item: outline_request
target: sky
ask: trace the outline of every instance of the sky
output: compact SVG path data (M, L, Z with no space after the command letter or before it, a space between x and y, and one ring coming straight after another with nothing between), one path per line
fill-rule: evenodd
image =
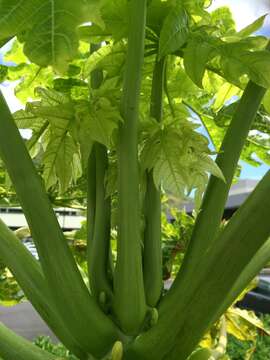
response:
M228 6L231 8L234 18L236 22L237 28L239 30L251 23L259 17L265 14L270 14L270 0L214 0L209 10L213 10L221 6ZM2 83L0 87L5 97L10 108L13 112L23 107L19 101L14 94L14 87L17 85L15 84ZM260 166L256 168L242 162L242 169L241 178L249 178L258 179L262 177L270 167L265 165ZM270 37L270 15L266 19L264 27L260 31L261 34L265 35ZM7 49L5 47L0 50L0 64L3 60L3 55Z

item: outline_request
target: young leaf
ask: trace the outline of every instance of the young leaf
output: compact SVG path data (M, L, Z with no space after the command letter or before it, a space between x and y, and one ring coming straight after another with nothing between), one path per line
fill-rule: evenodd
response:
M75 109L76 115L80 130L88 134L88 140L96 141L108 147L110 144L113 131L118 127L118 122L122 120L118 110L110 104L108 100L102 97L96 104L92 104L92 107L86 102L78 104Z
M263 25L267 15L269 14L266 14L260 17L251 24L247 26L237 33L237 36L243 37L243 38L248 36L259 30Z
M185 9L180 2L177 5L173 7L165 19L161 31L159 45L159 58L161 58L176 51L177 50L182 47L187 40L189 28L188 30L188 15Z
M233 18L232 12L228 6L222 6L213 11L210 15L211 17L211 26L218 32L220 36L230 36L236 32L235 29L235 22Z
M197 189L197 203L205 188L208 178L206 174L208 172L224 180L222 173L213 160L208 155L209 151L205 142L205 138L193 131L184 131L177 129L168 127L155 133L147 139L143 148L141 157L144 168L149 170L153 169L153 179L158 189L162 185L165 190L181 197L193 189Z

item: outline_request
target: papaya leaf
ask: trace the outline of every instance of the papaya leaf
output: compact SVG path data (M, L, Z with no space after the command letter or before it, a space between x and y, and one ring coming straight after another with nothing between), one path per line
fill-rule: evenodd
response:
M35 93L41 100L41 104L44 106L56 106L62 104L68 103L70 102L70 98L66 95L60 92L56 91L55 90L41 87L37 87L36 89L35 87Z
M59 182L60 193L64 193L68 188L72 180L76 180L81 174L79 151L75 141L71 136L71 125L75 120L73 104L68 97L58 92L49 89L37 88L36 92L42 100L28 103L25 110L18 111L14 116L19 128L29 128L33 130L33 134L28 145L32 148L39 140L44 150L42 162L43 166L43 176L47 190Z
M247 26L237 33L237 36L242 37L244 37L243 38L248 36L259 30L263 25L265 21L266 17L269 14L265 14L254 21L254 22Z
M34 131L38 131L43 125L45 121L45 120L39 117L38 117L30 112L23 110L19 110L13 114L13 118L14 118L17 125L19 129L29 129Z
M160 35L159 48L159 58L163 58L162 57L172 53L179 49L184 45L187 40L189 30L188 25L188 15L185 9L181 3L179 3L173 7L165 19L162 27Z
M247 52L244 54L242 54L241 58L243 62L248 68L248 75L249 75L251 80L252 80L259 85L263 87L268 88L270 87L270 55L269 51L264 50L266 51L261 51Z
M209 0L184 0L182 1L181 1L188 12L195 15L204 16L209 16L209 14L203 9L208 6L209 6Z
M75 57L78 47L78 40L77 27L84 22L91 21L98 24L102 27L104 25L99 12L100 2L96 0L88 1L79 0L75 2L70 0L65 1L55 0L51 1L47 0L29 0L23 1L11 0L2 0L0 6L0 40L12 36L20 35L20 40L24 41L24 52L31 61L42 67L52 65L57 71L62 72L66 70L68 66L68 62Z
M107 45L103 46L98 50L91 54L84 64L83 74L83 78L88 78L91 72L97 68L102 60L103 60L108 56L118 54L116 53L124 54L125 50L123 42L119 42L115 44L111 43Z
M80 167L78 168L80 161L78 161L78 149L74 141L70 135L66 135L61 143L60 147L58 151L55 166L56 173L59 180L60 188L60 193L65 193L68 188L72 179L76 180L79 175L81 174ZM51 144L49 144L49 148L51 151L50 146Z
M217 33L221 36L227 36L232 35L236 33L235 28L235 22L233 18L232 12L228 6L222 6L213 11L210 15L211 15L211 25L216 28Z
M110 101L104 98L101 98L90 104L87 102L79 102L75 107L76 117L80 135L79 136L90 144L91 144L91 141L96 141L108 147L110 146L111 142L112 135L115 129L117 129L119 121L122 121L120 114L117 108L111 105ZM88 147L88 152L91 147L92 146ZM80 145L84 146L83 144Z
M30 99L34 99L37 97L34 89L39 86L49 86L52 84L53 76L51 69L47 68L41 68L33 63L21 63L18 65L9 67L8 72L8 81L14 81L19 80L15 88L15 95L20 101L24 103Z
M205 154L201 153L202 154L198 154L199 162L197 165L197 168L209 173L220 179L226 183L226 181L222 172L215 162L212 158Z
M240 95L240 89L235 86L231 84L226 82L220 88L216 95L215 101L213 105L213 110L215 111L219 110L222 106L234 96Z
M208 43L199 38L192 37L184 51L184 66L187 74L191 79L198 87L203 88L202 81L206 68L207 63L211 58L214 54L213 53L213 47Z
M121 39L127 35L128 23L128 11L130 3L125 0L103 0L103 5L101 9L101 15L103 20L105 24L104 31L108 34L112 35L113 39L117 41Z
M73 177L73 157L78 150L73 140L67 132L68 124L67 125L67 129L61 133L59 132L57 137L55 133L51 132L50 142L49 142L44 154L43 159L44 170L43 171L43 176L45 183L47 189L48 189L56 184L59 179L60 191L62 194L67 190Z
M270 77L269 73L270 67L270 55L269 51L265 50L252 51L242 50L242 51L237 47L237 43L232 44L226 44L220 48L221 54L221 67L228 79L234 81L244 75L248 75L250 79L259 85L265 88L270 88Z
M176 134L172 134L168 135L168 133L164 131L160 131L155 134L145 144L142 154L142 165L150 170L153 169L153 175L155 183L158 189L161 184L167 190L182 197L184 194L185 184L187 180L183 178L183 170L180 165L178 160L180 155L182 152L182 142L180 137Z
M153 135L147 138L144 144L141 155L141 162L144 169L153 170L154 181L158 189L162 185L165 190L178 196L183 197L193 189L196 189L195 200L198 205L208 180L207 173L210 173L224 181L223 174L213 160L209 156L209 151L204 137L190 129L174 128L170 125L162 129L153 132Z

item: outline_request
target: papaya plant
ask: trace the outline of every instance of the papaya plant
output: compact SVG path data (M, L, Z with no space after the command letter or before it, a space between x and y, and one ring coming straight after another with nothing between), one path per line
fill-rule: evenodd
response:
M210 13L206 10L211 1L169 0L145 0L13 1L3 0L0 4L0 39L2 45L14 41L8 56L12 64L2 69L3 80L18 80L16 93L26 104L25 109L11 114L3 96L0 97L0 156L25 215L41 261L36 261L4 223L0 221L0 258L16 278L26 296L64 345L80 359L207 359L221 357L220 349L224 347L221 327L219 347L212 350L197 349L198 344L212 324L216 322L269 259L270 171L265 175L251 195L221 231L220 224L229 190L241 159L269 162L269 117L270 57L268 41L265 37L253 35L263 23L264 17L237 33L229 11L225 8ZM182 264L169 291L164 294L162 276L161 198L164 193L183 199L193 193L197 209L194 228ZM73 198L87 205L87 253L89 283L83 279L51 206L61 199ZM34 346L0 325L0 355L4 360L53 359L57 357ZM112 260L111 230L117 234L117 255L115 266ZM27 140L22 138L19 129L31 129L31 137ZM199 121L208 135L208 139L197 130Z

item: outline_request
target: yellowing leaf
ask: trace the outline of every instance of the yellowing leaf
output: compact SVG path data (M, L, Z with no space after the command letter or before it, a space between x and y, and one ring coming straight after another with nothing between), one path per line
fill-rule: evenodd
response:
M227 331L234 336L240 340L247 341L249 340L252 341L256 338L258 329L262 330L265 333L269 335L268 331L264 327L262 322L256 316L252 311L242 310L236 307L232 307L227 310L226 314Z

